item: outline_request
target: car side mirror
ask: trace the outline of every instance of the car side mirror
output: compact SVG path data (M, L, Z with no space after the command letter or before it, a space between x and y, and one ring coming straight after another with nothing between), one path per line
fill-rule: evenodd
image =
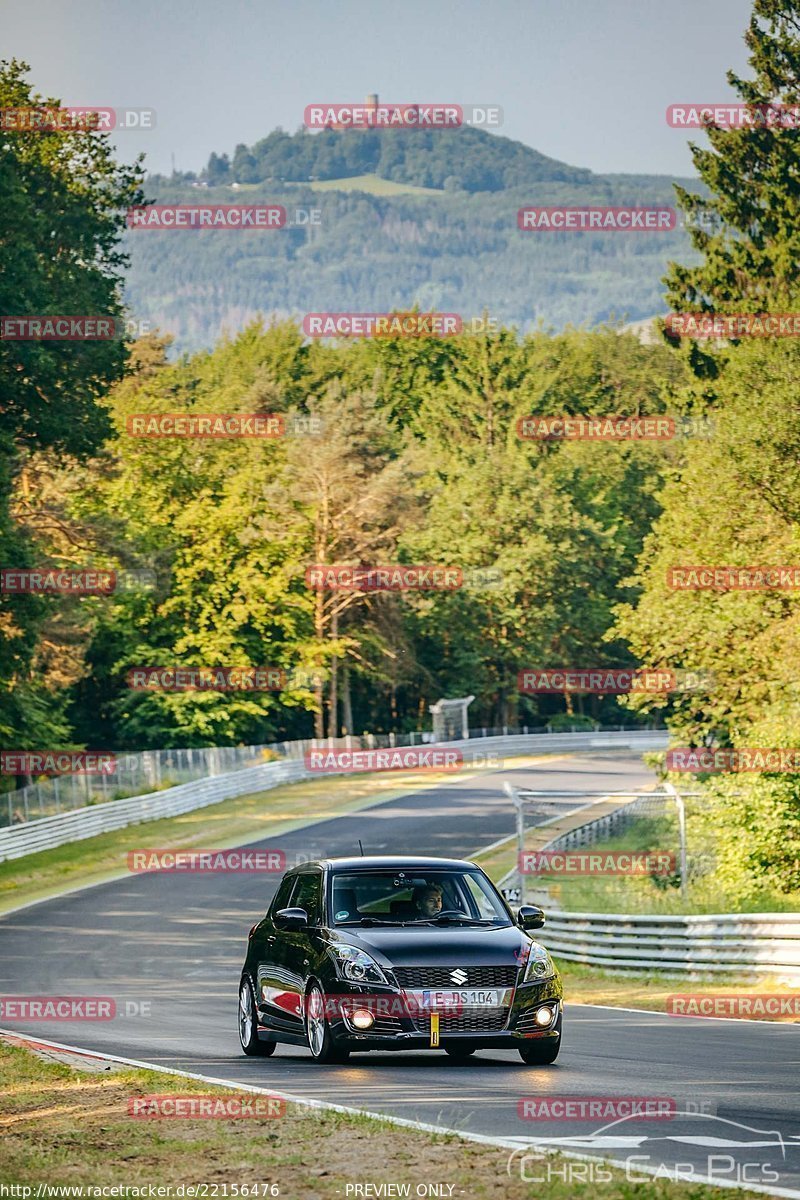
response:
M308 915L305 909L298 907L290 907L276 911L274 922L277 928L288 930L304 928L308 926Z
M524 905L519 908L517 915L517 921L520 927L525 930L541 928L545 923L545 915L543 910L536 906L528 905Z

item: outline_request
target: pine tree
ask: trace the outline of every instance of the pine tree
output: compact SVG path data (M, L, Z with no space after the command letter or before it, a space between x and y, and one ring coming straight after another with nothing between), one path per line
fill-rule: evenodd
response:
M704 258L698 266L671 265L665 280L671 305L677 311L783 311L797 292L800 255L800 128L753 123L741 128L708 127L709 149L691 145L695 166L711 195L691 193L676 185L678 204L688 216L692 243ZM758 112L775 105L800 105L800 3L796 0L757 0L745 38L755 78L745 81L729 70L726 78L744 103Z

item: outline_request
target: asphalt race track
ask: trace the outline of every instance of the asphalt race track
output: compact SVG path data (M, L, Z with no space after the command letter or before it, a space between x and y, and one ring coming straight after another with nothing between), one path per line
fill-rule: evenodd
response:
M692 1169L715 1180L751 1184L771 1194L800 1194L800 1029L793 1025L686 1018L585 1006L567 1007L562 1054L554 1067L525 1067L515 1051L481 1051L467 1064L455 1064L441 1052L355 1055L346 1066L319 1067L299 1048L279 1046L272 1059L246 1059L240 1052L236 1031L237 988L248 928L264 914L278 878L244 874L174 874L164 872L133 876L35 905L0 918L0 993L5 996L102 996L115 998L119 1016L107 1022L2 1022L3 1026L56 1041L290 1093L524 1143L546 1139L573 1151L631 1160L631 1177L641 1178L640 1164L685 1175ZM257 844L284 849L289 863L322 854L353 854L360 837L366 853L426 853L463 858L513 831L513 816L502 786L508 778L521 786L561 789L628 789L646 785L651 775L635 757L619 753L554 759L523 768L510 768L417 793ZM529 1120L518 1116L518 1102L524 1098L665 1097L679 1110L670 1120ZM508 1168L532 1180L547 1178L547 1165L520 1150ZM691 991L691 984L676 982L675 991Z

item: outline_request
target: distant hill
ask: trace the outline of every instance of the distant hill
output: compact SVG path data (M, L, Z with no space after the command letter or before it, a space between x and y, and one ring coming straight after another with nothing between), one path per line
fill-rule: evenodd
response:
M522 143L495 136L473 127L427 130L368 129L337 132L328 129L315 134L303 129L292 135L277 129L250 148L238 144L232 159L212 154L203 175L210 183L313 182L373 174L390 181L427 188L473 192L497 192L511 188L555 181L579 183L591 178L591 172L550 159Z
M665 176L600 175L550 159L523 144L476 129L273 133L252 147L238 146L231 159L213 154L201 176L150 177L145 191L158 203L282 202L289 211L319 209L320 224L257 232L135 231L127 235L132 261L126 297L134 314L175 334L178 351L212 346L224 329L232 333L257 314L300 317L310 311L382 311L414 305L470 316L486 310L500 322L527 330L538 325L595 324L612 316L634 322L665 309L660 280L669 259L692 260L688 239L682 229L661 233L519 232L516 211L525 204L673 205L672 181ZM696 188L695 180L678 181Z

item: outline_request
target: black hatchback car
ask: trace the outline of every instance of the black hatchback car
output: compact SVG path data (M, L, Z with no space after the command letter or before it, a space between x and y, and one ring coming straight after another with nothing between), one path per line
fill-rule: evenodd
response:
M241 1046L246 1055L271 1055L278 1042L307 1046L319 1063L343 1062L351 1051L442 1049L455 1058L466 1058L479 1048L516 1048L526 1064L552 1064L560 1050L563 994L559 975L548 952L527 933L545 924L542 909L523 905L515 917L482 869L467 861L416 857L359 857L304 862L284 875L265 918L251 929L240 983L239 1026Z

